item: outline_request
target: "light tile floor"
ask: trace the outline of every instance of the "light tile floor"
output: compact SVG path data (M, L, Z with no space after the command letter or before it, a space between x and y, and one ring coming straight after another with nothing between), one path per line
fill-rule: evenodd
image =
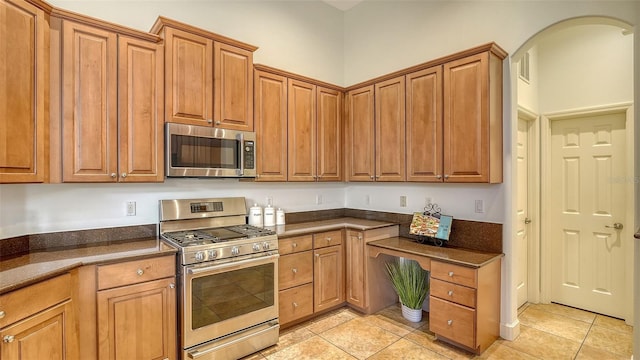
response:
M526 304L518 310L522 333L513 341L498 340L479 357L437 340L428 329L428 314L424 313L423 321L419 323L410 323L402 317L399 306L392 306L372 315L367 316L346 308L339 309L281 332L278 344L245 358L244 360L319 359L369 359L373 360L426 359L630 359L632 352L632 328L620 320L556 304Z

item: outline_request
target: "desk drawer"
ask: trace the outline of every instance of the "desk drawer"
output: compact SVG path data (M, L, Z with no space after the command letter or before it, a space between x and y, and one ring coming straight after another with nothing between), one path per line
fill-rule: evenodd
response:
M280 255L284 255L299 252L310 250L312 249L312 235L308 234L310 235L306 235L288 238L283 239L279 239L278 244L278 250Z
M466 286L473 288L477 288L477 269L436 261L431 261L431 278L434 278Z
M467 287L447 282L432 278L431 283L430 294L433 296L473 308L476 308L476 290L472 288Z
M175 256L166 256L162 257L152 258L99 266L97 270L98 290L128 285L169 277L175 276L175 268L176 260Z
M446 338L473 349L475 348L475 310L459 305L431 296L430 299L429 326L429 330Z

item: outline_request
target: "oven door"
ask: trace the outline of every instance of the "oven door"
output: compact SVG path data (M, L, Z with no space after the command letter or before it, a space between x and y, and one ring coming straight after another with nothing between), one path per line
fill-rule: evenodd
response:
M182 345L184 349L231 334L278 318L278 252L273 252L266 256L242 258L223 264L202 264L186 266L183 275L183 305L181 309Z

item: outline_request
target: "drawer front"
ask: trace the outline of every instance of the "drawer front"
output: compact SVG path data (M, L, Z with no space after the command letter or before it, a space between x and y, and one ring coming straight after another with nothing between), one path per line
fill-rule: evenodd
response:
M430 294L433 296L473 308L476 308L476 291L475 289L463 286L432 278L430 285Z
M97 272L98 290L133 284L169 277L175 276L176 257L172 256L164 256L166 257L151 258L114 264L98 266Z
M299 252L310 250L312 249L312 235L310 234L308 235L300 236L283 239L278 240L278 250L280 255L284 255Z
M440 336L442 336L475 350L475 310L462 306L431 296L430 299L429 326L429 330Z
M285 324L294 320L313 314L313 285L311 284L304 285L285 290L279 292L279 320L281 324Z
M278 288L281 290L308 283L313 282L313 256L312 251L306 251L306 252L291 254L280 257L278 265Z
M2 328L39 312L56 304L63 302L71 297L71 278L69 274L65 274L60 276L31 285L8 293L0 296L0 314L0 328Z
M474 288L477 288L477 270L475 269L452 264L435 261L431 261L431 277L434 278Z
M339 245L343 243L343 229L339 230L331 231L315 234L313 236L313 245L315 249L331 246Z

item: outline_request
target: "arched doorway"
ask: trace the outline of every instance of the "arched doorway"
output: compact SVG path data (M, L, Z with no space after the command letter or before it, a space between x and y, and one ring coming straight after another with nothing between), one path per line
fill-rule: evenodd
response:
M634 203L624 198L633 193L633 173L633 43L629 24L614 19L601 17L583 17L560 22L543 30L528 40L512 57L512 75L516 96L513 102L512 144L515 204L512 225L514 244L514 275L517 287L514 302L557 302L622 318L630 324L633 318L632 290ZM580 150L562 154L562 150L594 140L590 147L607 145L613 132L604 131L588 139L579 135L593 132L593 127L609 128L611 121L617 122L616 143L622 142L622 155L600 154L580 154ZM617 118L581 131L577 125L587 123L587 118L616 116ZM611 201L615 192L623 200ZM622 229L613 229L614 224L624 224ZM613 162L604 163L613 158L619 159L615 166ZM605 307L614 303L613 311ZM594 299L584 301L591 294Z

